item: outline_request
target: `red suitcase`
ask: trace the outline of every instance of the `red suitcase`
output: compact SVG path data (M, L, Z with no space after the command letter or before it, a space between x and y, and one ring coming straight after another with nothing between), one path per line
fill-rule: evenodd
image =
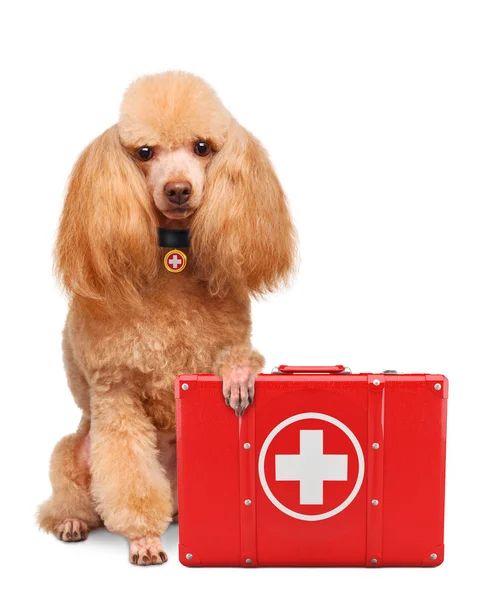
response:
M341 367L281 367L274 373L257 376L254 402L239 419L224 402L221 383L214 375L182 375L176 380L179 493L179 559L186 566L370 566L438 566L444 558L443 540L446 420L448 381L443 375L380 373L353 374Z

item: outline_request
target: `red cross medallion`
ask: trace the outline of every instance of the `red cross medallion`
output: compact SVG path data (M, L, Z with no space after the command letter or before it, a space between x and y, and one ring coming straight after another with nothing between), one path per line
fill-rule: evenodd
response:
M166 254L164 258L164 262L165 268L169 271L174 273L178 273L184 270L187 264L187 256L181 251L176 249L170 251Z

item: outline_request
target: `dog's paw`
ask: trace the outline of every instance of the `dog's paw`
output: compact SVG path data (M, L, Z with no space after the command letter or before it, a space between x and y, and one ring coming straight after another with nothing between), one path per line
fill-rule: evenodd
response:
M88 526L83 520L74 518L66 519L57 527L56 534L61 541L68 542L73 542L82 541L86 539L88 535Z
M137 565L146 566L156 564L161 564L167 561L168 559L167 555L163 549L161 543L160 538L156 537L142 537L131 540L130 545L130 563Z
M223 377L223 392L226 402L235 412L236 416L242 416L249 405L253 402L254 392L254 387L255 375L249 366L236 365L231 368L229 373Z

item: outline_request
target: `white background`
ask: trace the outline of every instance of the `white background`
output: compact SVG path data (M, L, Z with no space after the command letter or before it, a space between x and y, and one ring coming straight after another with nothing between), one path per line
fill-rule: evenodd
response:
M107 597L118 598L150 597L233 598L315 596L345 598L429 598L445 593L474 598L481 583L465 592L480 563L481 511L477 488L481 473L480 420L482 416L480 222L482 137L481 37L481 3L460 1L348 2L267 1L84 2L27 2L2 4L0 40L2 65L1 156L1 406L2 514L0 544L2 571L0 590L15 598L27 593L53 598ZM129 565L127 541L105 531L94 532L84 544L64 544L38 531L34 522L35 506L51 493L46 470L54 442L75 429L80 415L69 395L61 363L60 338L67 305L51 275L51 251L66 181L76 156L89 141L115 122L123 89L138 75L175 68L193 71L210 81L234 115L260 138L269 151L291 203L300 236L301 266L294 288L254 306L254 343L266 354L268 368L280 363L348 364L355 371L393 370L442 373L449 377L450 387L445 564L437 569L324 569L192 570L177 562L177 529L171 528L164 541L171 559L165 566L141 569Z

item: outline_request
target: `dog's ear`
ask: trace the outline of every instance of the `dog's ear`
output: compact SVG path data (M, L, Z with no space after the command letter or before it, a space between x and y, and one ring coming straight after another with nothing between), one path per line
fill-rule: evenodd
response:
M208 282L211 292L220 295L234 291L247 291L254 296L272 291L287 281L293 269L296 250L295 233L283 191L267 155L258 140L233 120L228 132L227 140L208 167L204 199L193 220L191 237L194 266L199 276Z
M89 305L115 307L124 302L130 303L137 298L139 292L156 274L158 262L158 252L155 229L145 179L133 159L120 144L117 126L113 126L93 141L82 153L73 169L60 222L55 253L57 274L68 292Z

